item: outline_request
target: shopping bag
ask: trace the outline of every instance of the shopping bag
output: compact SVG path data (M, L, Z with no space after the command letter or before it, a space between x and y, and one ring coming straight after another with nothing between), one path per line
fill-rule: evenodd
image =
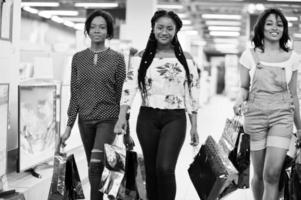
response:
M48 200L68 200L81 199L85 199L82 186L80 179L75 161L73 154L67 157L68 156L64 153L59 153L59 152L55 154L54 159L54 166L52 179L48 197Z
M123 179L124 178L126 162L126 151L125 147L123 143L123 135L117 135L113 144L104 144L105 155L104 170L101 177L101 184L102 186L99 191L105 194L110 198L116 198Z
M198 153L195 157L193 161L188 170L189 176L199 196L203 200L215 200L219 197L226 187L230 185L233 181L237 183L238 172L228 159L226 154L220 148L211 136L208 136L205 143L201 147Z
M238 137L233 150L231 150L228 156L229 159L238 171L239 173L238 181L237 186L239 188L249 188L249 183L250 163L250 139L249 135L244 133L243 127L241 126L239 130L239 132Z
M136 181L138 164L137 155L137 153L133 151L127 150L126 153L126 159L125 174L122 182L118 192L117 199L120 200L139 200L139 194Z
M296 157L293 162L291 169L291 171L289 183L289 200L300 200L301 198L301 189L300 191L301 185L301 151L300 140L297 144L297 152Z
M227 119L221 137L218 142L221 147L226 154L230 154L229 153L234 147L237 140L240 128L242 125L240 121L240 117L234 117L231 119Z

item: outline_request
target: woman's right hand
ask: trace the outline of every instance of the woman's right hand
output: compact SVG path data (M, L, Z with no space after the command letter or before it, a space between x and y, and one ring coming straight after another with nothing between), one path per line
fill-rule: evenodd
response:
M119 118L116 123L114 129L114 133L117 134L125 134L125 131L127 127L127 122L125 117L121 117L123 118Z
M234 114L238 116L242 115L242 108L243 102L239 101L238 101L234 104L233 108Z
M61 137L60 140L60 144L64 146L66 146L66 143L65 143L68 138L70 137L71 133L71 127L69 126L67 126L64 133Z

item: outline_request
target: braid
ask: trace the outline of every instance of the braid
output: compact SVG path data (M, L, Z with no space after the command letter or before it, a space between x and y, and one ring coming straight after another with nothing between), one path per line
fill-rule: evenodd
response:
M181 28L182 26L182 22L178 15L172 11L161 10L157 10L151 20L151 24L152 30L148 40L147 45L143 54L142 57L139 68L138 73L138 85L141 91L142 91L142 95L146 95L146 91L145 80L146 72L148 68L152 62L155 56L156 52L157 45L157 41L154 34L153 29L158 18L165 16L167 16L171 18L175 23L176 27L176 33L171 43L173 44L176 57L183 66L185 70L188 84L190 87L191 81L190 74L186 58L180 44L178 40L177 33Z

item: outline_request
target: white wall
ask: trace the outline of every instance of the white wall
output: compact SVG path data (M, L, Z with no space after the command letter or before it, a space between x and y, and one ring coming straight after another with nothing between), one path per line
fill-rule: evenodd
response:
M0 82L5 83L10 83L9 108L10 128L8 131L8 137L7 139L8 145L7 144L8 151L17 147L17 117L18 111L17 100L18 93L17 95L18 73L18 65L20 56L19 52L20 44L20 24L21 20L20 13L20 6L21 0L14 0L13 3L13 25L12 23L13 28L12 41L8 41L0 40Z

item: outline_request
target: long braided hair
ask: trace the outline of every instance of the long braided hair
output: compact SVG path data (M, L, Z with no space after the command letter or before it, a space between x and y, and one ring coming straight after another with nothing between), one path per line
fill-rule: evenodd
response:
M141 60L138 72L138 84L141 91L144 96L146 93L146 89L145 80L146 72L148 68L152 62L154 57L155 57L157 46L157 41L154 34L154 29L153 31L156 21L160 18L166 16L171 18L175 23L176 27L176 33L171 43L174 48L174 51L176 56L179 61L183 66L185 70L188 84L190 87L191 81L188 65L184 53L178 40L177 33L181 28L182 26L182 22L178 15L172 11L161 10L157 10L154 14L151 20L151 28L152 28L146 47Z

